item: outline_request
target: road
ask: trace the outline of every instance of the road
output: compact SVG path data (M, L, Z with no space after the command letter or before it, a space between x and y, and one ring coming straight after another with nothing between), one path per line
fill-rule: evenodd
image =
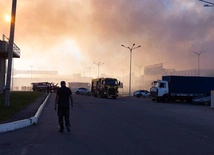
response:
M5 133L0 133L0 155L88 155L173 155L209 155L214 154L214 111L207 106L203 106L180 103L156 103L147 98L121 97L117 99L106 99L96 98L89 96L80 96L74 95L75 106L71 111L71 133L66 132L62 133L58 132L58 127L56 111L54 111L54 104L55 94L52 94L49 99L36 125Z

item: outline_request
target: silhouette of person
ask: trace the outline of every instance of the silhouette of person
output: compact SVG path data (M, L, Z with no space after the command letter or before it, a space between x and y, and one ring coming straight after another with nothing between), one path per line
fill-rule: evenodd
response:
M58 121L60 128L60 130L58 131L63 132L64 130L64 124L63 120L65 121L65 125L68 132L70 132L70 122L69 118L70 110L70 103L72 108L73 107L73 103L72 92L70 89L71 88L66 87L66 85L65 81L61 81L61 86L57 91L56 97L55 100L55 105L54 109L56 110L58 104L58 112L57 110L58 116Z

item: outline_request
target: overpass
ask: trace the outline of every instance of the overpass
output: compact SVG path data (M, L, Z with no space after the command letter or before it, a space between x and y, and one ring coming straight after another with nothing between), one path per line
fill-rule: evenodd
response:
M3 38L4 39L0 40L0 93L4 93L3 92L5 84L5 80L6 66L6 59L8 59L9 45L9 39L4 35L3 34ZM20 49L15 43L13 46L13 58L20 58Z

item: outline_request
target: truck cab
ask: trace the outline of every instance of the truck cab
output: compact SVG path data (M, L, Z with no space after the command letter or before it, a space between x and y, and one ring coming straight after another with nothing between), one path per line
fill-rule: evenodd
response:
M168 81L156 80L158 81L153 81L151 84L150 92L152 99L153 100L155 101L168 100L169 92L169 90Z

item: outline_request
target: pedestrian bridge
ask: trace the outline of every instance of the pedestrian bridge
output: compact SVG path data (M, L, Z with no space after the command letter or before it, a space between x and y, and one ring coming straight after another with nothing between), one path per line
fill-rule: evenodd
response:
M3 93L3 90L5 85L5 81L6 65L6 59L8 59L9 45L9 39L4 35L3 34L3 38L4 39L0 40L0 93ZM15 43L13 46L13 58L20 58L20 49Z

